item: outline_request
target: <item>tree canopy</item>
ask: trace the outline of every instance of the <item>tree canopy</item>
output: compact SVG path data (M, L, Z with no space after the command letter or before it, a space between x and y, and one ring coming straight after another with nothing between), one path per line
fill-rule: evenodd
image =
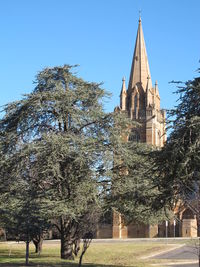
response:
M166 205L172 207L181 200L189 199L191 200L199 189L200 181L200 104L200 77L197 77L185 83L177 83L178 88L176 93L179 94L178 104L174 109L169 112L169 120L171 128L171 133L163 149L157 152L155 162L155 169L156 173L154 181L159 190L159 193L155 200L154 204L156 208Z
M111 208L120 212L126 216L128 223L133 219L149 223L153 217L159 218L160 214L150 214L149 209L151 200L157 193L157 188L153 187L149 169L152 164L152 159L149 155L152 149L144 144L128 142L123 137L135 124L129 119L127 115L119 112L105 113L103 106L103 99L109 95L102 88L102 84L85 81L73 73L73 66L65 65L60 67L46 68L37 75L33 92L24 96L21 100L7 104L4 108L4 115L0 122L0 170L1 174L0 193L0 200L1 220L5 226L10 225L15 232L19 231L20 235L27 243L47 229L50 225L57 228L61 239L61 259L73 259L78 253L78 244L81 237L86 240L94 234L99 217L103 209Z
M21 211L23 216L28 216L29 222L34 210L31 208L38 194L39 201L37 213L39 218L40 211L47 218L53 220L61 235L61 258L73 258L73 243L86 233L79 233L83 218L87 217L90 210L92 210L90 217L100 208L98 197L98 173L95 168L103 159L107 142L108 129L111 125L111 116L105 114L102 107L102 99L106 94L99 84L86 82L72 74L70 66L66 65L62 67L48 68L38 74L36 78L36 85L33 92L25 96L22 100L6 105L4 110L5 114L0 122L1 140L1 175L3 183L1 183L1 199L8 197L10 201L1 206L2 212L8 214L9 209L19 214L19 206L23 207ZM42 199L45 203L45 214L41 207ZM27 205L31 215L23 210ZM34 218L33 224L38 223L38 218ZM17 223L23 222L21 216ZM34 194L34 199L29 197ZM96 222L95 215L92 219ZM13 195L12 200L9 194ZM22 201L25 206L21 205Z
M30 227L40 229L44 218L44 229L49 222L58 229L61 237L61 258L72 258L77 254L76 247L78 240L90 232L94 232L98 219L99 213L102 207L104 197L108 194L111 182L108 170L112 170L113 154L113 146L121 155L124 150L120 133L127 128L128 119L117 113L104 113L102 102L109 95L101 88L101 84L87 82L73 74L71 65L44 69L37 75L33 92L24 96L22 100L7 104L4 109L4 115L0 122L1 165L0 207L2 212L2 220L5 226L9 220L13 217L13 229L17 229L21 222L26 221L25 226L29 225L28 229L21 228L22 233L27 232L26 241L32 238ZM6 198L10 201L2 202ZM4 214L8 215L6 220Z

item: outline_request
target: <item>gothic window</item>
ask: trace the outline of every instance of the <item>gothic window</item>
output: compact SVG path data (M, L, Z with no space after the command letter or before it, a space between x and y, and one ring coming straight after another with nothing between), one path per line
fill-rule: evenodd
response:
M136 93L134 100L134 110L136 113L137 103L138 95Z
M185 210L182 215L182 219L195 219L195 216L193 212L192 213L192 209L191 211L189 208Z
M139 142L140 141L140 137L139 133L135 130L132 130L130 134L129 133L128 141L135 142Z

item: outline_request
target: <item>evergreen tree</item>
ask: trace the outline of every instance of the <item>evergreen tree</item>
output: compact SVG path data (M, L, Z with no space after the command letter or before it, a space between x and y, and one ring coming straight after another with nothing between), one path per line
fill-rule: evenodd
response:
M157 210L152 210L151 205L153 199L157 196L158 190L154 185L152 177L152 165L154 164L154 160L152 156L152 152L155 148L146 144L131 141L124 143L124 153L120 155L116 155L115 158L119 156L118 163L114 164L113 169L113 177L111 191L111 199L110 200L113 206L114 210L122 214L126 224L130 223L134 221L138 223L156 224L166 218L166 214L163 209Z
M114 143L118 150L123 148L119 134L121 127L126 127L126 120L115 114L106 114L103 110L102 101L107 95L99 84L87 82L76 76L71 72L71 66L66 65L62 67L47 68L38 74L36 80L36 86L33 92L25 96L22 100L6 105L4 111L5 115L0 122L1 166L1 200L6 197L11 201L10 214L7 218L16 222L16 212L21 215L15 226L21 221L27 222L27 216L32 217L31 224L40 226L39 218L43 216L47 221L51 220L60 233L61 239L61 259L73 259L77 253L79 240L89 232L90 236L94 231L102 204L103 196L110 184L109 178L105 185L101 174L112 165ZM25 207L29 207L29 213L18 210L20 198L23 202ZM31 216L36 213L30 206L37 202L38 216ZM2 210L8 215L7 209L0 200ZM117 120L118 127L113 127L113 119ZM23 226L20 231L25 233ZM30 229L30 219L28 223ZM45 209L42 208L45 203Z
M103 111L102 100L109 95L101 88L101 84L87 82L73 74L71 65L44 69L36 77L35 88L33 92L27 95L21 100L5 105L4 115L0 122L0 154L1 158L0 165L1 174L0 195L0 208L2 212L2 219L13 227L14 231L25 237L28 246L30 240L37 240L41 233L46 230L49 222L59 230L61 241L61 259L72 259L78 254L80 238L87 240L82 255L84 255L90 240L95 231L99 215L105 206L105 198L110 208L119 210L130 220L136 218L143 221L141 210L147 212L146 206L149 202L152 196L156 194L156 190L152 189L151 179L147 172L151 161L148 155L150 149L143 144L133 144L123 139L122 134L126 136L134 123L122 114L116 112L107 114Z
M8 234L8 237L14 238L25 241L27 250L26 257L26 262L28 265L29 257L29 244L32 239L36 248L36 252L40 253L42 248L43 234L50 226L47 215L46 208L46 201L42 192L38 190L36 170L33 169L32 163L33 159L32 158L33 154L30 153L31 149L30 144L19 145L15 152L13 150L6 153L6 148L5 143L1 142L1 160L0 169L1 173L0 196L1 201L0 208L0 218L2 225L6 230Z
M180 95L177 106L169 112L170 117L171 133L163 149L155 154L154 184L160 190L153 202L153 208L158 209L164 206L169 206L172 210L180 201L187 206L193 201L195 196L199 195L200 179L200 101L200 76L183 84L179 82L177 93ZM199 210L200 204L200 199L197 199L195 203L194 210L198 220L198 229L200 226L200 214Z

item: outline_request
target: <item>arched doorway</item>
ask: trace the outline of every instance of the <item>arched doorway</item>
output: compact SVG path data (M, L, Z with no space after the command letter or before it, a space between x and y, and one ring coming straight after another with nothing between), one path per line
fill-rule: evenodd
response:
M194 214L190 208L186 208L182 214L182 237L197 237L197 222L195 214Z

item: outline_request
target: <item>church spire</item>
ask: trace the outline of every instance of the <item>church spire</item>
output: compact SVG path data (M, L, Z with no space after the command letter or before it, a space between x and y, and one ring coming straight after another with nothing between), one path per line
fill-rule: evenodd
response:
M120 107L122 110L126 110L126 93L127 95L126 91L125 78L126 77L123 77L122 82L122 87L120 97Z
M146 90L147 82L147 77L149 77L149 87L152 87L151 77L149 67L147 55L144 38L142 27L141 19L140 15L139 20L137 35L136 40L134 53L133 57L131 70L130 74L129 85L128 89L130 90L138 83L142 85L144 91Z
M124 93L126 93L126 88L125 81L125 77L123 77L122 80L122 84L121 95Z

